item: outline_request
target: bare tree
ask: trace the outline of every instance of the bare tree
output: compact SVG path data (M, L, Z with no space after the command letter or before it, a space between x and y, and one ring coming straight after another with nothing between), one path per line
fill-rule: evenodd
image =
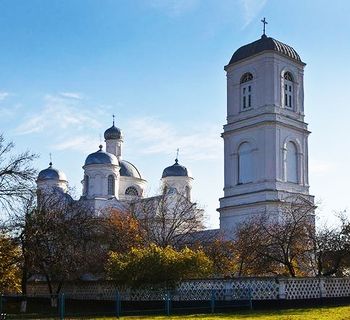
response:
M6 143L2 134L0 134L0 205L7 210L11 209L16 202L21 199L30 197L31 191L33 188L33 184L35 180L36 172L32 166L32 162L36 155L31 153L28 151L18 154L13 154L14 143L12 142Z
M22 237L25 239L24 245L24 259L26 259L28 268L26 272L30 274L40 275L45 278L52 301L53 307L57 302L55 297L60 291L65 281L77 279L84 274L92 271L97 260L94 254L99 245L96 241L97 221L92 211L81 202L74 201L66 194L62 193L56 194L54 193L50 196L45 195L31 211L26 213ZM56 288L52 285L56 283Z
M204 211L198 207L196 203L193 203L181 194L164 190L162 194L158 196L141 200L136 202L131 205L131 211L135 217L139 220L143 236L146 242L150 243L154 243L161 247L165 247L169 245L176 246L181 245L186 238L192 233L203 230L204 226L203 223Z
M257 274L285 274L294 277L298 275L304 275L309 274L311 269L309 257L312 250L312 243L309 235L315 233L314 214L315 206L305 198L297 197L281 203L280 210L274 214L263 214L256 217L255 219L244 222L236 231L236 245L238 256L241 260L240 275L245 274L249 269L249 265L253 262L256 268L247 272L254 272ZM243 262L247 271L244 270Z
M319 228L316 233L310 235L313 246L313 250L310 256L310 260L313 266L315 275L320 276L330 276L334 275L341 276L349 275L350 269L350 223L344 212L337 215L339 219L339 225L335 227L329 227L323 226Z

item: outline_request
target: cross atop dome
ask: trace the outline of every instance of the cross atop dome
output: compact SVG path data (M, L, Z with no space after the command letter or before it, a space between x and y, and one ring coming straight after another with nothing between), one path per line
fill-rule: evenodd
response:
M266 20L265 16L261 21L263 24L263 33L262 37L266 36L266 26L268 23Z

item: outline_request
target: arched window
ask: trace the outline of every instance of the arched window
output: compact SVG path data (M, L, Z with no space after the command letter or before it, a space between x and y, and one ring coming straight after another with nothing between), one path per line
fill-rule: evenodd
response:
M84 182L85 195L88 195L89 191L89 176L87 175L85 175Z
M284 107L291 109L295 108L294 107L293 94L294 96L294 82L293 77L291 73L287 71L287 72L284 73L284 79L283 83L284 89L284 99L283 97L284 103Z
M238 184L248 183L253 181L253 167L252 150L250 144L246 142L244 142L239 146L238 153Z
M298 183L298 174L297 155L297 150L296 145L292 142L288 142L286 148L286 180L287 182Z
M245 73L241 78L240 82L241 98L241 109L244 110L248 109L252 107L252 85L253 75L250 73Z
M108 195L115 195L115 180L113 175L109 175L108 178Z
M126 195L137 196L138 196L138 192L136 188L132 186L130 187L128 187L125 192Z

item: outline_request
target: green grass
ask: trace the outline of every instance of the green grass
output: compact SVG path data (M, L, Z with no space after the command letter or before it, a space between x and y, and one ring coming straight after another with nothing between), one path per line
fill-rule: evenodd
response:
M249 319L266 320L276 319L283 320L302 320L306 319L329 320L350 320L350 306L343 306L341 307L333 307L313 308L293 309L270 311L246 311L228 314L222 314L210 315L206 314L186 316L158 317L123 317L124 320L135 320L139 319L146 320L155 319L159 320L164 319L189 320L194 319L219 320L245 320Z
M350 320L350 306L343 306L339 307L306 308L269 311L238 311L234 313L217 314L211 315L206 314L192 315L182 315L166 317L167 316L135 316L121 317L122 320L152 320L150 319L159 320L191 320L195 319L216 320L247 320L251 319L264 320L270 320L274 319L283 320L302 320L306 319L325 320ZM109 320L117 318L110 317L94 318L82 317L81 319ZM78 318L73 318L67 317L66 320L74 319L80 319Z
M238 311L234 313L213 314L182 315L170 316L171 317L161 316L127 316L119 318L122 320L191 320L195 319L214 320L247 320L251 319L262 320L334 320L350 320L350 306L343 306L339 307L306 308L294 309L277 310L243 311ZM117 319L114 317L85 317L84 316L75 318L69 317L64 318L67 320L75 319L94 320L108 320ZM7 319L20 319L10 317ZM54 319L52 318L44 318L47 320ZM38 319L45 319L43 318L35 318Z
M340 307L333 307L313 308L293 309L270 311L248 311L226 314L220 314L210 315L206 314L194 315L184 315L165 317L167 316L148 316L142 317L138 316L134 317L123 317L120 319L129 320L138 320L136 319L149 320L153 319L162 320L172 320L170 319L179 320L190 320L194 319L217 320L246 320L250 319L265 320L277 319L282 320L302 320L306 319L329 320L350 320L350 306L344 306ZM106 320L109 318L94 318L100 320L104 319Z

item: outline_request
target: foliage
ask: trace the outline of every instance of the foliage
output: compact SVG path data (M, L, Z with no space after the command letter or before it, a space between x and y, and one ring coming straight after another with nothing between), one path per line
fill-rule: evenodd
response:
M165 287L173 287L175 284L183 279L204 277L209 276L212 272L212 263L202 250L193 250L186 248L178 251L169 246L165 248L152 244L145 248L134 248L129 252L125 254L120 254L115 252L111 252L107 268L109 276L118 283L132 287L150 286Z
M208 257L209 257L213 264L213 272L214 276L219 277L224 277L231 276L234 271L236 266L234 256L235 258L235 246L233 242L234 241L226 240L221 236L214 239L205 245L203 249Z
M106 250L120 253L124 253L130 251L132 247L140 247L143 243L142 231L138 220L129 212L123 212L113 208L111 208L102 216L99 222L101 229L101 243L108 249Z
M0 234L0 292L3 293L9 292L10 293L18 292L20 289L20 280L21 282L20 273L20 251L19 247L15 244L11 238L3 234Z
M29 197L33 188L36 172L31 165L33 160L37 156L28 151L18 154L13 154L14 143L12 142L6 143L4 137L0 133L0 206L5 209L11 210L18 200Z
M144 241L149 244L154 243L161 247L172 246L177 246L183 243L186 238L192 233L198 231L203 230L203 210L198 208L197 204L190 201L184 196L177 192L171 192L165 188L160 196L143 199L132 204L132 213L139 221Z

